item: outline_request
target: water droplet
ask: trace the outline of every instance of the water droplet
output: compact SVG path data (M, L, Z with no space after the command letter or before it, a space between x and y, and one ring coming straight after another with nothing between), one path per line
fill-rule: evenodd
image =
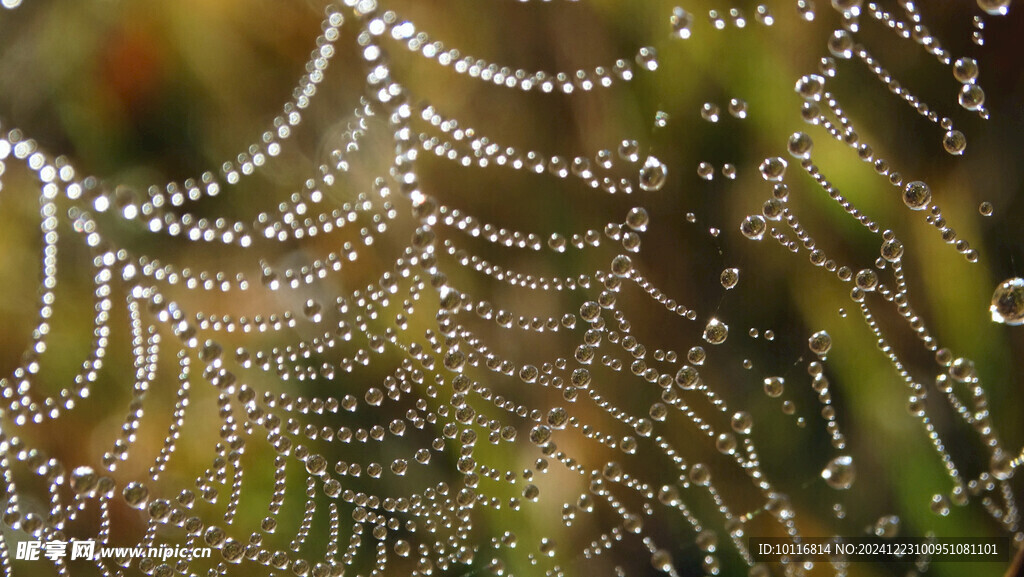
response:
M979 204L979 213L983 216L990 216L994 213L994 208L992 202L984 201Z
M691 27L693 19L691 14L687 12L680 7L674 7L670 18L670 22L674 35L681 39L688 39L691 35Z
M803 132L795 132L790 137L788 143L788 151L794 158L802 160L809 158L813 147L813 141L809 135Z
M874 526L874 534L879 537L883 537L888 538L896 536L899 532L901 525L901 521L899 517L895 515L882 516L877 520Z
M137 482L132 482L125 486L122 494L126 503L131 507L137 509L144 509L147 503L149 496L149 489L144 485Z
M903 192L903 201L907 207L913 210L922 210L926 208L931 200L931 194L930 187L925 183L921 181L912 181L905 186Z
M948 371L950 376L956 381L962 383L972 382L976 377L976 371L974 362L966 358L961 357L954 360L949 367Z
M851 34L846 30L841 29L833 32L828 41L828 48L831 54L837 58L848 59L852 57L853 53L854 40Z
M747 117L748 106L746 101L736 98L731 98L728 107L728 111L734 118L743 119Z
M884 241L880 250L881 255L884 260L890 262L895 262L901 259L904 253L904 247L901 241L895 238Z
M307 457L305 463L305 467L308 473L317 476L323 475L327 469L327 460L319 454L314 454Z
M649 192L660 190L664 185L667 179L667 166L654 156L649 156L640 170L639 177L639 185L642 190Z
M720 281L722 285L726 290L730 290L736 287L739 280L739 268L728 268L723 270L720 276Z
M1010 6L1011 0L977 0L978 6L989 15L998 16L1003 16L1007 14Z
M626 255L617 255L611 262L611 273L618 277L628 277L633 267L631 258Z
M700 346L693 346L687 353L687 360L691 363L695 365L702 365L706 358L706 353L704 348Z
M797 0L797 7L798 13L802 19L808 22L815 20L815 6L813 0Z
M805 75L798 80L795 86L795 91L804 99L808 101L819 101L824 93L825 82L825 78L819 75Z
M780 157L770 157L765 159L759 166L759 170L764 180L770 182L780 182L783 178L788 164L786 160Z
M695 368L685 365L677 371L675 378L675 382L682 390L691 390L695 388L699 381L699 373Z
M666 127L670 119L670 115L663 111L657 111L655 115L655 128L662 128Z
M697 173L699 177L705 180L712 180L714 176L714 169L713 165L707 162L702 162L698 164Z
M760 215L752 215L747 217L742 221L740 229L742 234L747 238L753 240L760 240L762 239L767 227L765 219Z
M692 466L689 473L690 481L699 486L708 486L711 481L711 473L707 466L698 462Z
M665 549L658 549L651 555L651 563L654 568L660 571L667 573L671 572L673 568L671 555Z
M959 92L958 99L960 105L965 109L971 111L977 111L984 105L985 99L985 94L983 89L977 84L964 84Z
M658 68L659 64L656 51L653 47L641 47L637 53L635 59L640 66L650 71L654 71Z
M942 141L944 149L951 155L962 155L966 149L967 143L965 135L960 130L951 130L946 132Z
M718 122L720 113L719 107L713 103L707 102L702 105L700 112L702 118L707 121L714 123Z
M1013 326L1024 324L1024 279L1016 277L1002 282L994 291L989 309L993 321Z
M830 335L825 331L817 331L809 338L808 345L811 351L820 356L827 354L831 348L832 342Z
M973 58L964 57L956 60L953 66L953 74L957 81L965 84L973 82L978 78L979 70L977 63Z
M845 490L850 488L854 484L856 473L852 457L844 455L835 458L830 461L821 473L821 477L833 488L839 490Z
M551 435L551 429L545 425L537 425L531 429L530 435L529 435L531 442L538 445L542 445L550 439Z
M739 411L734 413L731 420L731 428L737 433L743 435L749 435L752 429L753 420L750 414L744 411Z
M764 379L763 384L766 395L773 398L778 398L784 393L785 382L783 377L779 377L768 377Z
M949 500L945 495L939 494L934 494L930 503L930 508L935 515L946 516L950 513L950 505Z
M710 344L717 345L724 343L728 336L728 326L714 317L707 322L703 335L704 340Z

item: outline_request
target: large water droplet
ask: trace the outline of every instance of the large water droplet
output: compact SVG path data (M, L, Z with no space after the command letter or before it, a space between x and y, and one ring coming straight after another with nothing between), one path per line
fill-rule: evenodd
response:
M747 238L753 240L761 240L767 228L765 219L760 215L752 215L747 217L742 221L740 229L742 234Z
M993 321L1013 326L1024 324L1024 279L1016 277L1002 282L994 291L989 308Z
M703 335L704 340L710 344L717 345L724 343L728 335L728 326L717 319L711 318L706 325Z

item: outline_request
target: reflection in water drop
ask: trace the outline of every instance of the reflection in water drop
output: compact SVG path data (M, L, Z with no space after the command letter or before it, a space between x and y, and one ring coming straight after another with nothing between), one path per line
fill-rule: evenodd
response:
M994 291L989 309L993 321L1013 326L1024 324L1024 280L1020 276L1003 281Z

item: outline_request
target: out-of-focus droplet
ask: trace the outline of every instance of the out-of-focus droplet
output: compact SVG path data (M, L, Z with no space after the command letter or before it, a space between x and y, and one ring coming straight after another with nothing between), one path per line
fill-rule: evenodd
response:
M855 481L856 473L852 457L843 455L831 460L821 472L821 477L833 488L839 490L845 490L850 488Z
M989 310L993 321L1013 326L1024 324L1024 280L1020 277L1015 277L1002 282L997 287L993 294Z
M684 40L691 36L691 27L693 19L691 14L687 12L680 7L674 7L670 18L670 22L674 36Z
M989 15L998 16L1003 16L1007 14L1010 6L1011 0L977 0L978 6Z
M783 179L788 164L786 160L780 157L770 157L763 160L759 166L759 170L764 180L770 182L779 182Z
M667 179L667 166L656 157L652 155L648 157L641 169L639 175L639 185L642 190L649 192L658 191L663 187Z

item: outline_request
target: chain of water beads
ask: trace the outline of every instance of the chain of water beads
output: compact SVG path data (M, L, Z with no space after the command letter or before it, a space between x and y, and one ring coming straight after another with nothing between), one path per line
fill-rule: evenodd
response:
M828 91L823 91L819 99L824 101L844 126L846 130L838 130L820 111L815 101L805 102L803 110L805 120L812 124L821 125L839 142L844 142L858 151L859 156L866 162L872 162L875 170L879 175L888 176L889 183L899 189L905 204L912 210L921 210L929 206L931 192L927 185L918 181L904 185L903 177L897 172L891 171L887 161L875 155L871 147L865 143L859 142L859 138L834 97ZM824 178L817 174L819 169L809 161L811 143L810 138L801 132L791 136L790 147L799 146L800 154L807 157L800 165L831 194L844 208L851 216L860 213L847 202L841 196ZM956 243L956 249L970 262L977 262L979 253L965 240L956 241L956 232L947 226L938 205L932 204L926 220L939 231L946 243ZM864 215L855 217L873 232L877 232L877 226ZM921 189L910 196L910 187L915 187ZM818 81L810 77L806 77L811 84Z
M388 36L405 45L408 50L445 67L449 67L457 73L505 87L528 91L534 88L546 93L557 91L571 95L575 90L588 91L598 87L605 88L612 86L616 79L625 83L633 79L633 67L627 59L619 59L610 67L599 66L591 71L580 69L573 73L560 72L552 74L542 71L532 72L488 62L469 55L463 56L458 49L447 49L440 41L432 41L426 32L416 32L416 26L410 21L401 19L394 11L389 10L369 21L367 31L374 36ZM645 47L638 51L635 59L642 69L654 70L659 66L653 48Z
M523 152L511 146L501 146L485 136L478 136L474 128L460 128L457 120L447 118L438 113L433 106L426 105L421 110L421 118L446 133L451 133L454 141L442 139L421 131L418 136L423 150L434 153L438 157L454 161L465 167L476 165L486 167L491 164L541 174L546 170L552 175L563 179L572 176L580 179L593 189L601 189L610 194L620 192L631 194L634 189L630 179L622 178L617 182L609 176L598 177L588 157L576 156L570 161L565 157L554 155L547 159L544 154L534 151ZM630 165L640 162L639 142L627 139L620 142L617 149L619 158ZM595 154L596 165L605 170L612 170L615 165L613 152L604 148ZM658 161L651 166L662 169L662 174L656 174L650 169L652 180L658 181L647 187L653 190L659 189L664 180L662 164ZM467 139L472 152L459 152L460 142ZM645 172L641 170L641 177L645 177Z

